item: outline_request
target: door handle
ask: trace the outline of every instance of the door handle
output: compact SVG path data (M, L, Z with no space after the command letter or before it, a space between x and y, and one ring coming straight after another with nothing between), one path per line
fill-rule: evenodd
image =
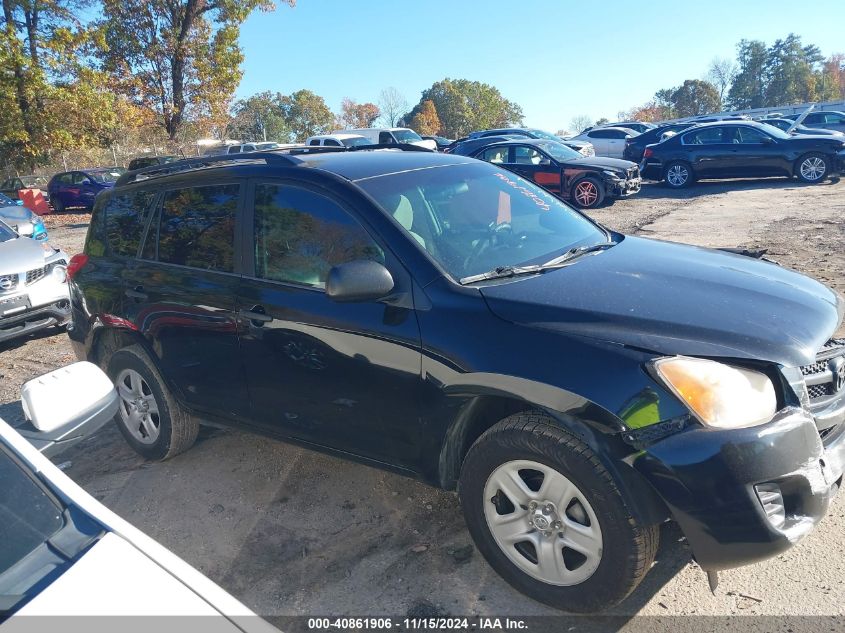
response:
M238 317L251 321L255 327L260 327L266 323L272 322L275 319L270 315L266 314L265 309L259 305L255 305L251 310L239 309L238 312Z
M125 291L125 295L130 298L138 300L148 300L148 295L143 292L143 287L139 285L132 289L128 289Z

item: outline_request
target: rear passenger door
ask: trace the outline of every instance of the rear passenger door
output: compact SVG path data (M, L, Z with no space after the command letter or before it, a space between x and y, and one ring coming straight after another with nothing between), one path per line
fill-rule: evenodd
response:
M372 259L384 264L393 275L396 291L410 291L410 276L398 262L363 226L349 207L326 192L287 181L257 180L250 185L245 221L254 230L245 243L245 275L238 295L243 363L249 385L254 418L267 432L394 464L413 466L419 453L418 435L419 403L422 386L419 331L415 312L410 305L402 307L376 301L337 303L325 294L325 283L330 267L350 261Z
M181 399L191 407L233 421L248 417L249 405L246 383L239 361L237 324L235 318L235 297L240 271L238 242L235 238L244 185L240 180L220 180L219 176L215 180L160 191L139 257L124 275L125 315L148 340L166 380L176 388Z
M700 177L721 177L727 175L731 168L732 161L736 151L732 143L723 139L724 127L706 127L698 130L694 130L683 135L681 141L686 157L692 166L696 175Z

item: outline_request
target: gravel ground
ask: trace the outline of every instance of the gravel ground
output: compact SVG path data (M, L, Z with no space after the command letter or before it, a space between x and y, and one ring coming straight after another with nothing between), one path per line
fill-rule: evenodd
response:
M402 477L236 431L206 430L192 450L166 463L145 463L126 446L116 428L110 425L78 447L58 457L70 475L98 499L193 564L260 614L314 615L423 614L541 615L555 612L518 594L496 576L473 548L455 497ZM639 195L593 212L598 220L619 231L709 246L764 248L772 258L845 292L845 183L836 181L814 186L774 179L731 183L704 182L682 193L647 184ZM845 508L840 494L823 523L798 546L770 561L722 573L717 595L711 596L703 573L691 560L681 534L673 524L663 525L657 562L638 590L612 613L619 615L844 615L845 605L845 562L842 557ZM73 360L65 335L47 333L0 346L0 416L16 416L18 389L25 380ZM81 250L87 216L49 216L50 239L72 254ZM793 630L830 630L829 621L806 619Z

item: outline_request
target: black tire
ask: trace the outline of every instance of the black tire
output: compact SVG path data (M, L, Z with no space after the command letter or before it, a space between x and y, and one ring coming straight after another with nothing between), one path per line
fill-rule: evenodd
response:
M629 502L617 486L613 478L588 446L553 423L546 415L528 412L513 415L499 422L484 433L471 448L462 467L459 494L468 528L478 548L491 566L510 584L521 592L540 602L571 612L596 612L618 603L638 585L652 564L659 542L658 526L640 524L629 509ZM484 508L488 503L498 511L498 495L487 500L485 490L496 472L521 459L549 467L569 480L586 499L599 523L601 541L599 551L600 561L590 576L576 584L561 586L539 580L520 568L498 544L488 523ZM567 546L558 546L564 559ZM537 529L533 522L527 530ZM514 551L520 547L514 540ZM534 533L541 540L543 535Z
M134 345L117 351L109 360L107 373L116 384L121 373L135 372L142 378L155 402L158 434L154 441L144 442L137 438L124 420L127 409L123 398L115 420L118 427L131 447L144 458L151 460L165 460L186 451L195 442L200 425L175 399L170 393L155 365L140 346Z
M599 207L605 199L605 191L604 184L598 179L592 176L588 176L574 182L570 190L570 198L578 208L587 209L591 209Z
M51 199L50 202L52 206L55 213L64 213L65 207L61 200L57 198L56 200Z
M813 184L821 182L829 175L831 161L829 157L819 153L809 153L802 156L796 161L795 168L795 175L803 182Z
M680 189L685 188L694 182L695 176L691 165L683 161L670 161L664 167L662 178L667 187L674 189Z

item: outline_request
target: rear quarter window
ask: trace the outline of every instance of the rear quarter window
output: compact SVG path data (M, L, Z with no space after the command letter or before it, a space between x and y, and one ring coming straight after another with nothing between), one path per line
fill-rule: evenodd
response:
M136 191L130 193L115 195L108 199L101 212L105 217L105 236L109 251L113 255L127 257L134 257L137 253L150 207L155 194L150 191Z

